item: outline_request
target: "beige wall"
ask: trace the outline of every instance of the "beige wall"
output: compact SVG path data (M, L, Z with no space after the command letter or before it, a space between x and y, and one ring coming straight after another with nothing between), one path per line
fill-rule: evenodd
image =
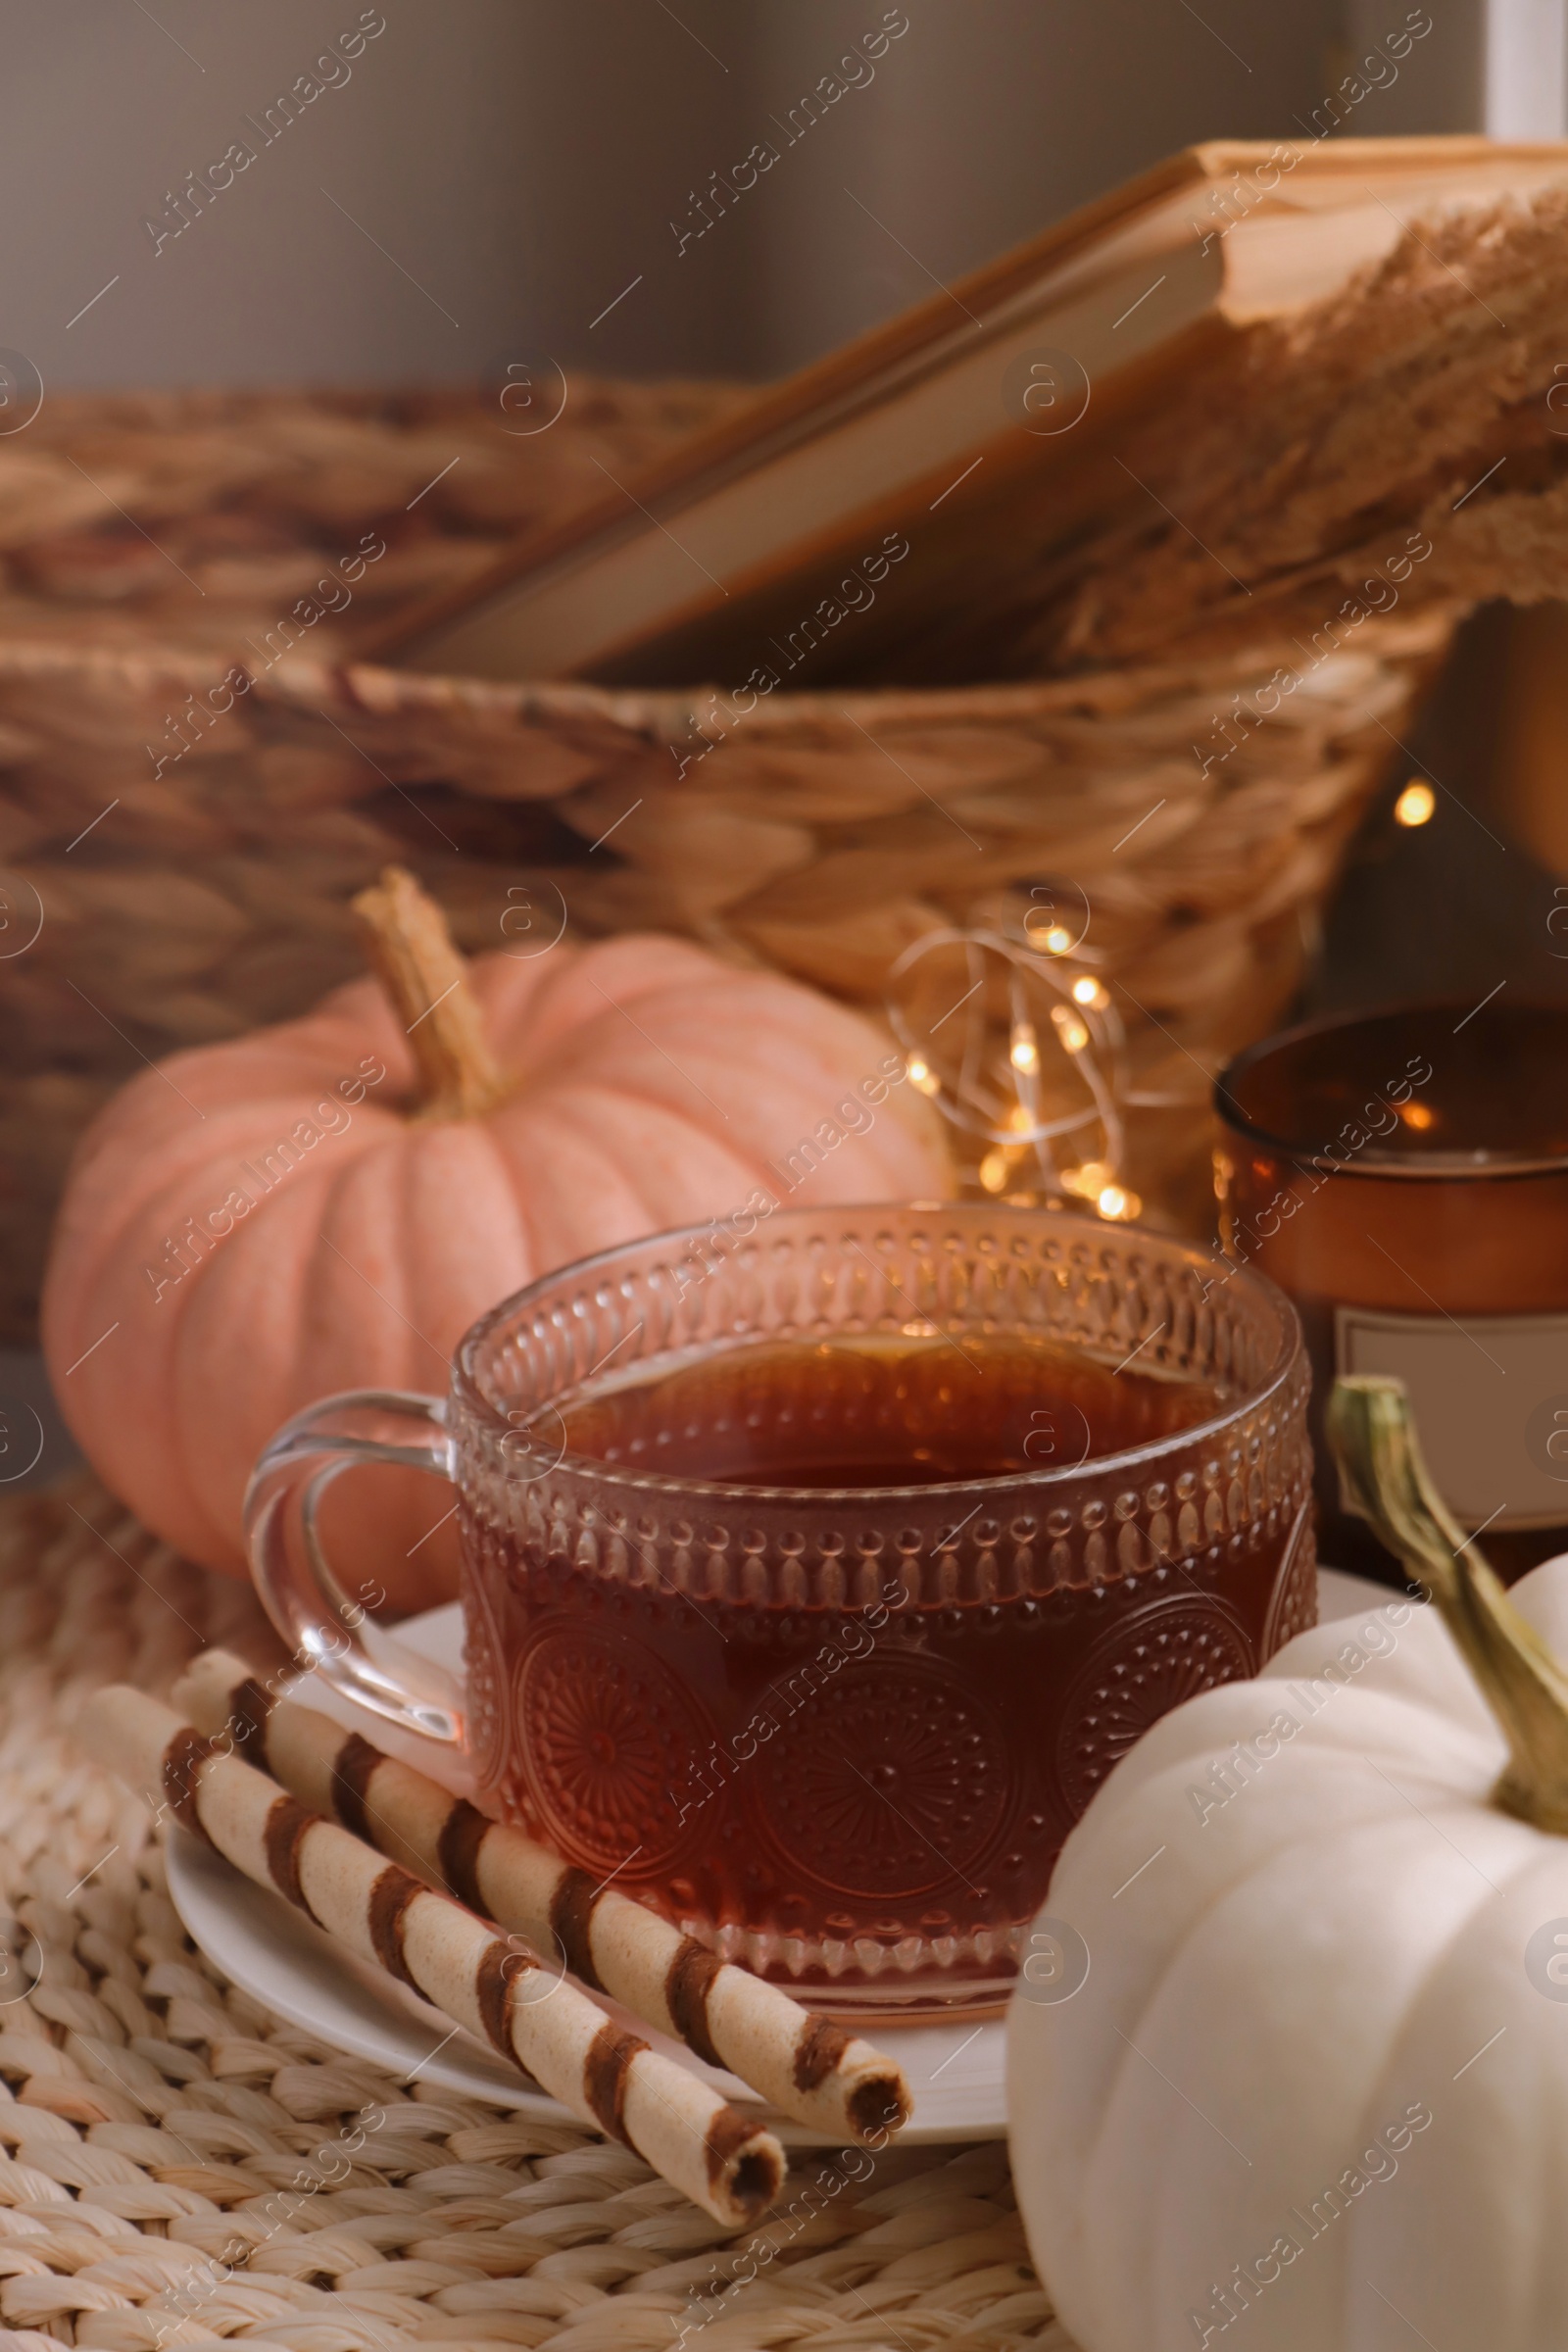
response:
M762 352L770 365L790 363L932 291L929 274L948 280L1174 149L1208 136L1288 136L1327 87L1338 10L1333 0L1285 0L1268 8L1239 0L1201 0L1195 14L1176 0L1135 6L1119 0L990 0L973 7L906 2L912 27L883 63L878 83L813 133L817 152L789 157L797 182L765 225L773 305ZM847 33L881 17L881 0L768 12L765 70L782 87L806 86L836 55L826 24ZM847 185L877 218L881 228L843 193Z
M8 230L1 342L28 353L50 383L462 378L525 347L630 370L777 371L913 298L1180 143L1215 134L1289 135L1331 84L1342 0L905 0L910 27L876 65L875 79L832 108L708 234L679 254L669 224L714 169L725 172L884 13L879 0L378 0L387 29L191 225L157 252L142 225L190 170L208 165L360 15L360 0L152 0L152 15L127 0L13 0L8 10L0 197ZM1390 114L1426 103L1409 89L1368 104Z
M523 295L525 240L517 235L522 188L516 95L529 74L526 10L507 5L388 6L386 31L269 148L241 124L311 69L329 37L356 24L362 0L268 0L265 8L190 0L150 0L157 24L137 5L59 9L49 0L18 0L7 12L0 202L7 227L4 342L27 351L50 383L453 375L471 368L487 334L515 313ZM258 159L184 233L156 252L142 224L173 187L249 135ZM423 294L320 193L324 185L426 290ZM65 323L118 273L119 279L72 328Z

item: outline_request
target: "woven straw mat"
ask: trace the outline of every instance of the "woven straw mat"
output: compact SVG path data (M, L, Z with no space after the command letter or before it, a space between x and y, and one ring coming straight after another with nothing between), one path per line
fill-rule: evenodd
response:
M195 1952L173 1912L143 1809L74 1746L70 1728L96 1689L117 1678L162 1693L196 1648L235 1642L259 1661L279 1653L249 1591L203 1574L160 1545L86 1475L0 1505L0 2352L74 2343L122 2352L237 2340L306 2352L385 2352L407 2343L548 2345L557 2352L636 2352L677 2344L717 2352L809 2345L816 2352L993 2352L1022 2343L1072 2352L1028 2264L1002 2144L891 2149L858 2180L824 2159L799 2161L775 2214L751 2232L730 2237L629 2153L572 2123L535 2124L344 2057L270 2015Z

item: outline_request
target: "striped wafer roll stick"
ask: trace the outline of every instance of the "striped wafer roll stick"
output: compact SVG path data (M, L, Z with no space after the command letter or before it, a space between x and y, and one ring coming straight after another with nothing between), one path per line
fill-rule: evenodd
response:
M493 1822L469 1803L312 1708L269 1693L235 1655L214 1649L195 1659L175 1689L175 1699L205 1733L227 1733L298 1797L547 1955L559 1949L577 1978L743 2081L777 2109L839 2139L878 2144L908 2118L911 2100L901 2068L872 2045L807 2010L774 1985L724 1962L614 1886L601 1886L510 1825Z
M615 2027L593 2002L513 1940L498 1938L473 1915L305 1805L162 1704L124 1685L97 1692L80 1728L84 1743L126 1784L209 1842L248 1878L286 1896L345 1947L409 1984L454 2021L519 2064L576 2116L625 2143L723 2226L737 2229L765 2210L783 2185L784 2152L774 2135L731 2107L693 2075Z

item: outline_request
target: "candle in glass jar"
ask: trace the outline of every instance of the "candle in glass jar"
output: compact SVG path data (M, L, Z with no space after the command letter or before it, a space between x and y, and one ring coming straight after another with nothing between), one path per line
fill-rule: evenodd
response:
M1215 1170L1226 1262L1250 1262L1278 1282L1299 1309L1313 1362L1320 1552L1330 1562L1391 1577L1397 1572L1362 1523L1341 1510L1320 1415L1335 1373L1389 1373L1406 1382L1427 1457L1446 1503L1506 1578L1568 1547L1568 1009L1498 1000L1479 1006L1426 1004L1312 1023L1250 1048L1221 1076L1215 1098L1222 1130Z

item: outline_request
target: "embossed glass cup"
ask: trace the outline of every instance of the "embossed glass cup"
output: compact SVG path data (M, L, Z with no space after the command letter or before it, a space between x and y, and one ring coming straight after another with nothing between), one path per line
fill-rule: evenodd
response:
M1247 1270L1221 1285L1196 1248L1088 1216L979 1203L778 1211L743 1237L724 1227L664 1235L614 1250L539 1282L480 1319L458 1348L447 1399L369 1393L328 1399L283 1429L260 1463L248 1503L256 1580L282 1636L347 1694L426 1739L465 1745L479 1798L600 1882L612 1879L717 1951L846 2014L987 2011L1003 2000L1063 1838L1120 1753L1170 1706L1218 1682L1249 1675L1317 1612L1305 1357L1296 1312L1269 1281ZM572 1400L607 1364L631 1382L760 1341L876 1348L935 1337L965 1352L1007 1341L1069 1350L1105 1382L1205 1384L1202 1419L1121 1449L963 1481L854 1488L735 1486L567 1451ZM466 1692L428 1668L417 1681L340 1590L320 1543L320 1498L344 1468L367 1461L420 1466L455 1482L463 1539Z

